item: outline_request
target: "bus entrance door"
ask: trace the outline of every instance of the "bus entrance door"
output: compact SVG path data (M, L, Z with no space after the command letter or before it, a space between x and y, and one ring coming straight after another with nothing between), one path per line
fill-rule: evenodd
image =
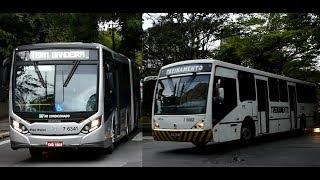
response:
M296 99L295 86L288 85L290 86L288 86L289 90L289 94L290 106L290 119L291 129L295 128L296 130L297 126L297 112Z
M260 128L259 127L260 134L268 133L269 131L269 107L268 96L267 81L263 80L256 79L257 92L258 110L258 121Z

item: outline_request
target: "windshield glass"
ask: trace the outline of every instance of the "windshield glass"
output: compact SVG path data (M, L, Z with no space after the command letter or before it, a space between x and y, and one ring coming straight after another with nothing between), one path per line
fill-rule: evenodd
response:
M63 86L74 65L40 65L20 66L16 67L14 99L15 112L74 112L97 111L97 65L80 65L75 70L66 87ZM38 75L36 69L40 72L41 76ZM42 77L43 81L38 77Z
M206 112L206 106L208 90L208 86L210 77L210 75L198 75L197 76L195 72L193 75L179 77L167 78L159 80L157 85L155 105L155 114L202 114Z

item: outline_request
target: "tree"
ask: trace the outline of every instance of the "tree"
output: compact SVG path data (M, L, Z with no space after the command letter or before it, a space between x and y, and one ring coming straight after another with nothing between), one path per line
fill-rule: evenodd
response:
M145 31L143 38L143 53L145 61L144 66L149 66L148 63L155 67L155 73L160 67L160 66L183 60L191 59L212 58L215 50L212 46L213 42L221 38L222 32L224 29L224 24L228 16L227 14L192 13L170 13L159 18L159 23Z
M241 29L241 33L237 35L226 37L221 44L220 50L216 57L217 58L226 61L274 73L286 75L288 76L305 80L317 81L318 72L315 68L316 58L319 54L318 42L314 35L319 31L313 19L319 17L312 14L297 14L272 13L268 14L259 14L241 15L237 24L237 27ZM312 74L312 78L308 76Z

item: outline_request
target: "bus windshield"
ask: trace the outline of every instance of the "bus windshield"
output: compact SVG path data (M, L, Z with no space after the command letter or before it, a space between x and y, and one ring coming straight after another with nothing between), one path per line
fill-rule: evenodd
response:
M192 75L178 77L174 77L170 78L170 77L164 79L158 80L155 102L155 114L168 114L172 115L177 114L204 114L206 111L207 96L208 92L208 87L210 75L206 74L198 75L195 73Z
M14 93L14 110L17 112L78 112L97 111L97 65L82 65L77 63L74 65L27 65L16 66L15 74Z

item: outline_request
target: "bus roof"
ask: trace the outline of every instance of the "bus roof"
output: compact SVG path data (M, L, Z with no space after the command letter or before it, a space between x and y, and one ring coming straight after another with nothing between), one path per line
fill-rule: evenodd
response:
M287 77L285 76L275 74L259 70L246 67L238 65L225 62L219 60L211 59L197 59L193 60L187 60L174 63L164 66L160 69L163 69L179 65L191 64L196 63L211 63L215 65L216 66L220 66L237 70L239 70L253 73L254 74L270 77L286 80L292 82L307 84L315 86L315 83L313 83L296 79Z

